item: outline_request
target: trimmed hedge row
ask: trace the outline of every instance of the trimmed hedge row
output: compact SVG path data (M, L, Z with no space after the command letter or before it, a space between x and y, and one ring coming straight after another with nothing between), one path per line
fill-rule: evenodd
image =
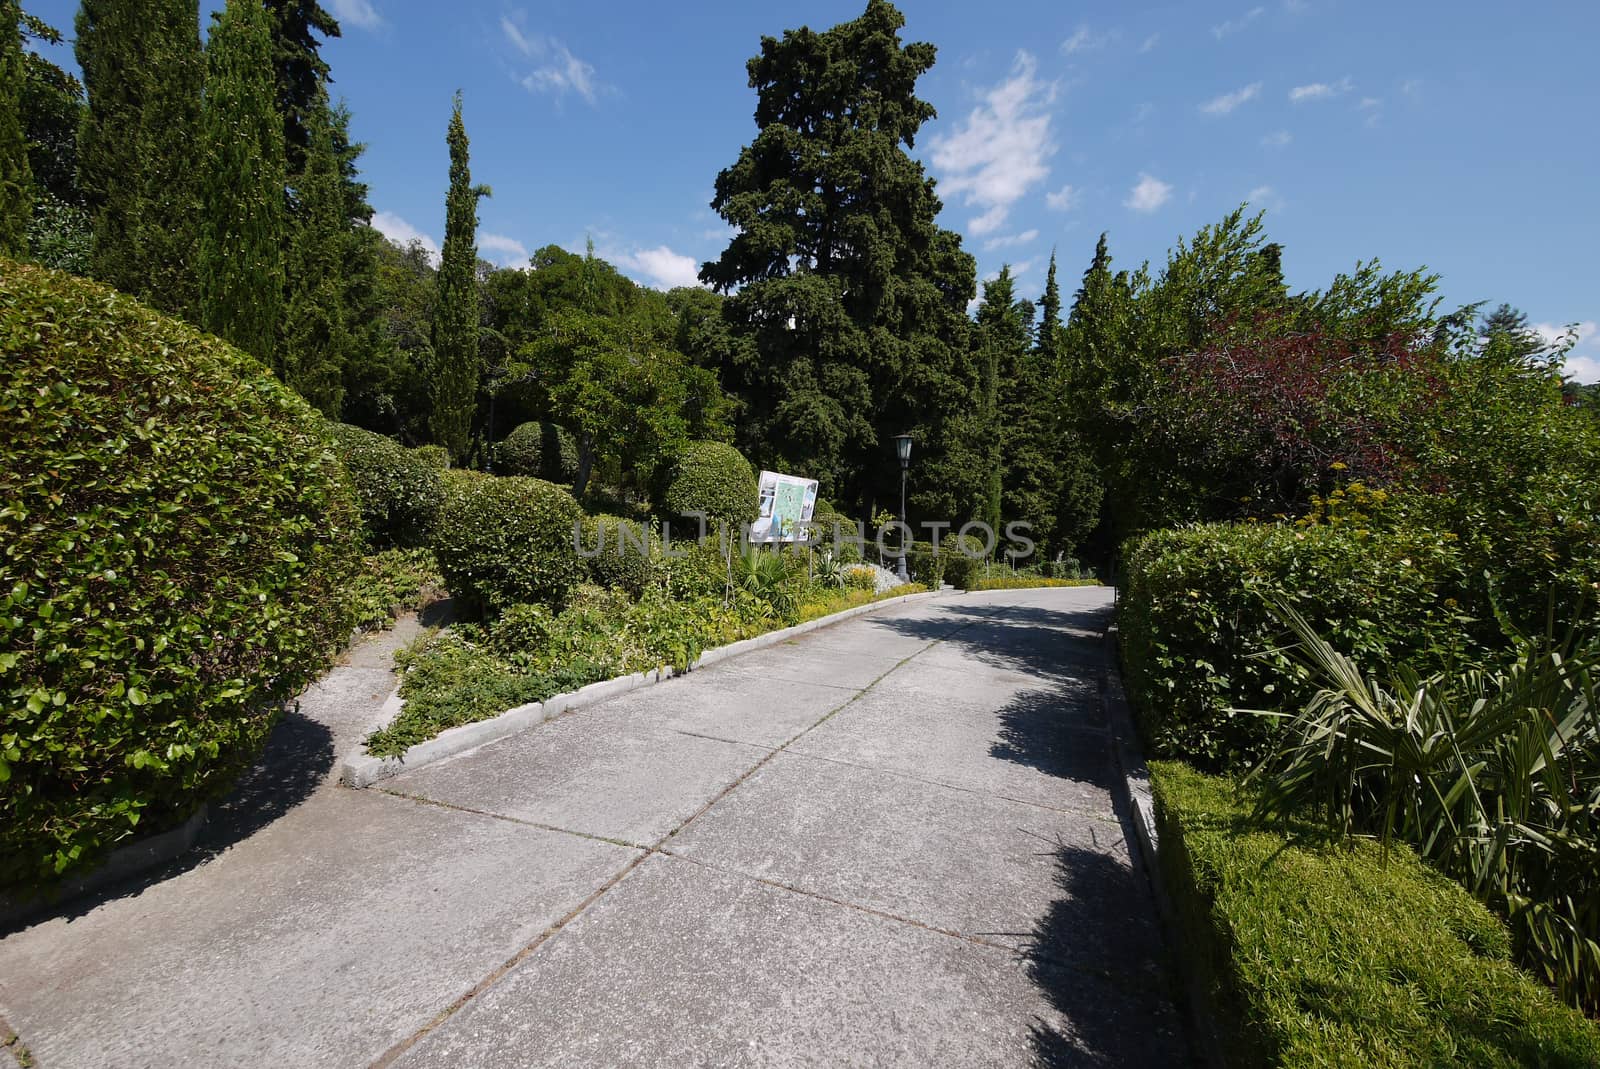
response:
M349 477L358 502L369 541L374 547L394 546L411 547L426 545L443 503L440 452L448 460L448 453L436 445L409 450L392 438L347 424L330 423L327 428Z
M256 754L281 703L310 681L348 634L351 621L344 592L355 569L359 517L319 415L248 355L100 285L33 266L0 262L0 596L0 885L48 879L85 867L125 839L179 823Z
M1229 709L1299 709L1314 693L1285 654L1277 652L1287 633L1269 608L1274 601L1291 604L1336 648L1362 663L1393 663L1406 658L1447 660L1465 641L1456 601L1463 581L1456 547L1448 534L1388 532L1380 536L1332 526L1209 525L1150 533L1125 553L1125 580L1119 600L1119 625L1129 694L1146 741L1157 756L1181 757L1207 769L1237 768L1264 757L1271 731L1268 719Z
M554 484L528 477L465 476L451 473L443 508L434 532L433 549L448 589L465 604L495 613L516 604L538 604L559 608L586 573L575 546L574 533L583 520L583 512L568 492Z
M1314 846L1311 827L1266 831L1250 821L1251 802L1227 779L1205 776L1181 764L1157 762L1151 766L1160 834L1162 875L1184 937L1182 951L1219 1031L1218 1039L1232 1066L1414 1067L1424 1065L1594 1067L1600 1054L1600 1026L1558 1001L1553 993L1511 964L1509 936L1502 924L1458 886L1423 863L1407 847L1360 842L1352 848Z

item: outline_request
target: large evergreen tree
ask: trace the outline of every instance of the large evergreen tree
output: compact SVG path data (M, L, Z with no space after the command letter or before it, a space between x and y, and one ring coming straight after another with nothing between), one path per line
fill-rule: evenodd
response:
M272 18L272 62L275 80L276 105L282 118L287 173L297 176L305 165L316 135L315 127L327 119L315 113L326 112L329 105L327 87L331 79L329 66L320 54L321 39L341 37L340 23L316 0L262 0Z
M197 0L84 0L77 17L75 49L89 100L77 144L79 183L93 222L93 274L163 310L193 318L198 310L199 116L204 63L200 49Z
M28 225L33 211L33 183L21 109L26 76L22 47L20 8L16 0L0 0L0 255L19 256L26 252Z
M1052 377L1058 373L1060 361L1060 340L1062 304L1057 276L1056 254L1052 249L1047 272L1046 283L1040 302L1040 317L1037 329L1035 348L1041 365Z
M343 370L354 343L345 319L345 273L351 258L350 246L358 239L347 216L340 164L335 145L332 113L323 97L308 112L310 141L296 188L299 213L291 222L287 258L288 291L281 343L282 378L323 413L336 420L340 415L343 390Z
M284 372L284 365L274 358L285 279L282 253L284 172L281 123L274 104L270 16L258 0L228 0L212 31L207 48L208 71L203 118L204 184L200 252L203 326Z
M487 186L474 186L471 180L468 139L463 120L461 95L457 92L447 135L450 159L450 184L447 196L446 229L438 277L432 332L434 365L430 427L434 442L446 447L458 463L467 458L480 371L478 347L479 307L476 277L477 201L490 192Z
M968 492L929 475L949 468L947 452L956 436L951 420L970 407L977 380L967 348L965 306L974 293L974 264L956 236L935 226L940 205L932 181L908 151L935 109L915 95L915 83L935 62L932 44L900 42L903 15L885 0L870 0L862 16L819 33L805 28L762 39L760 54L748 62L749 83L757 92L757 137L717 179L712 207L737 230L724 253L701 269L701 280L732 295L724 307L730 322L753 342L759 358L736 367L732 385L746 406L741 445L759 461L820 478L829 497L866 507L897 499L898 474L889 442L894 434L908 430L918 438L913 484L932 492L912 496L927 511L943 511Z

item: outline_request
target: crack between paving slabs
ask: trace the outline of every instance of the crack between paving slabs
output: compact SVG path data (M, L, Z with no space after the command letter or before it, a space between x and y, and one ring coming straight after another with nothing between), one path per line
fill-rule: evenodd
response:
M707 803L649 847L634 847L642 851L568 913L548 927L535 938L410 1035L391 1046L371 1064L371 1069L386 1069L409 1050L527 958L584 912L654 853L667 854L662 845L692 823L763 767L779 752L847 708L888 676L923 652L969 625L962 625L931 641L887 670L850 698L809 726L765 755ZM511 822L628 846L634 845L560 828L434 801L379 787L380 793Z

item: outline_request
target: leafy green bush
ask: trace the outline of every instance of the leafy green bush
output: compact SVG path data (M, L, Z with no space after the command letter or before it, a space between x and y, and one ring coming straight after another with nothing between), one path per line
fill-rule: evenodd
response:
M407 449L391 438L347 424L329 423L328 428L353 487L369 539L374 546L395 545L409 547L425 545L442 506L443 494L439 470L422 451Z
M355 562L359 516L318 415L248 356L103 286L29 265L0 261L0 514L0 691L7 711L0 729L0 884L48 878L85 866L124 839L179 823L256 754L282 702L311 680L349 633L345 593Z
M1266 830L1251 821L1252 797L1238 793L1230 780L1206 777L1180 764L1152 765L1163 875L1184 933L1183 955L1206 999L1231 1064L1246 1066L1318 1066L1405 1067L1430 1065L1592 1067L1600 1050L1600 1029L1510 963L1507 931L1481 905L1402 846L1387 852L1370 840L1332 848L1317 846L1315 829L1298 823L1282 830Z
M433 548L446 583L454 596L468 605L496 612L517 603L537 603L559 608L585 572L574 544L574 533L584 515L569 493L554 484L527 477L486 477L453 481L435 530Z
M600 586L621 589L636 597L642 594L654 574L653 554L658 551L659 539L647 524L607 514L586 517L583 523L583 553L594 555L585 557L590 577Z
M950 551L943 545L937 553L930 543L917 541L912 543L907 552L907 567L911 575L917 582L925 585L930 589L937 590L944 582Z
M363 629L385 629L400 613L419 609L443 595L443 581L438 571L436 560L430 550L393 548L365 556L348 589L354 626Z
M504 474L530 476L554 482L570 483L577 474L577 443L569 431L550 423L534 421L518 425L496 448L495 456L498 469Z
M757 484L755 474L748 461L731 446L715 442L696 442L687 446L674 460L661 503L666 512L682 515L697 511L706 513L709 523L723 523L731 528L751 521L757 513Z
M871 565L861 564L847 566L844 570L843 579L843 585L846 590L855 591L872 591L876 590L877 572Z
M1096 579L1069 579L1024 575L999 575L989 578L980 578L970 583L965 589L979 591L1042 588L1058 588L1092 586L1100 585Z
M1281 647L1286 631L1269 606L1280 602L1294 607L1342 649L1388 661L1426 653L1435 663L1448 663L1462 647L1461 615L1454 602L1462 579L1455 544L1448 536L1398 530L1381 535L1330 526L1210 525L1151 533L1126 551L1125 583L1118 603L1122 650L1130 695L1143 733L1156 755L1182 757L1211 770L1256 762L1268 749L1270 730L1265 720L1232 709L1299 709L1313 691Z
M416 447L411 451L415 456L436 470L442 472L450 468L450 453L444 446L428 444Z

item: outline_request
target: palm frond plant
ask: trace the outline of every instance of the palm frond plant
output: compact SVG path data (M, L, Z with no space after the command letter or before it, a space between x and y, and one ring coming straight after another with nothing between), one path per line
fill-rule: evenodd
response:
M1258 816L1273 819L1314 816L1336 840L1356 835L1406 843L1507 918L1524 962L1546 978L1567 1000L1592 1012L1600 1011L1600 653L1600 643L1518 638L1516 656L1504 667L1422 676L1402 665L1371 674L1327 644L1293 608L1280 604L1273 609L1299 642L1290 653L1320 689L1300 712L1250 711L1286 722L1275 749L1250 775L1262 782Z

